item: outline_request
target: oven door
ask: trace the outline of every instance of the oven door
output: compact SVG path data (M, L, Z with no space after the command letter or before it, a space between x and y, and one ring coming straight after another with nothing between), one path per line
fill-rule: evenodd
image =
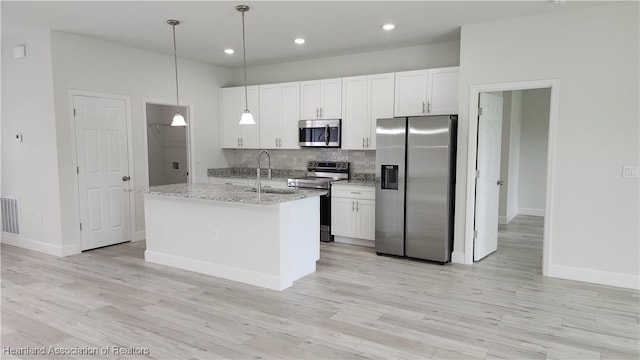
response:
M336 119L332 120L300 120L298 125L299 129L299 145L302 147L340 147L341 130L340 127L340 119Z

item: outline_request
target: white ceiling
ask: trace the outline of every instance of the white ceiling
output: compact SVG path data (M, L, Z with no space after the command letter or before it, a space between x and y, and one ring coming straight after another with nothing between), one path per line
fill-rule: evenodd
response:
M247 44L247 65L255 65L439 42L459 39L460 25L596 5L603 2L587 2L569 1L563 4L557 4L550 0L531 1L288 1L236 1L1 1L2 31L11 26L29 26L69 32L165 54L173 54L171 29L166 19L178 19L183 23L176 27L178 56L224 66L236 67L242 64L241 38L241 14L234 9L237 4L247 4L252 8L246 14ZM381 24L392 22L397 28L390 32L381 31ZM294 37L304 37L307 42L302 46L293 45ZM236 54L229 56L222 52L227 47L235 48Z

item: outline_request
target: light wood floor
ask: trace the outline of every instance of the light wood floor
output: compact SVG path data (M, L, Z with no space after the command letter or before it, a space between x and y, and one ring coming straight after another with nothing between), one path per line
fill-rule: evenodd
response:
M57 258L2 244L2 345L14 347L34 346L79 347L129 346L150 348L150 358L165 359L194 358L387 359L639 359L639 291L541 277L540 273L542 223L540 218L522 216L500 230L499 251L474 266L440 265L375 255L372 249L336 243L323 244L317 272L296 282L293 287L281 292L273 291L143 262L144 242L128 243L64 258ZM22 358L3 354L3 358ZM101 356L79 357L95 359ZM61 356L54 359L74 358Z

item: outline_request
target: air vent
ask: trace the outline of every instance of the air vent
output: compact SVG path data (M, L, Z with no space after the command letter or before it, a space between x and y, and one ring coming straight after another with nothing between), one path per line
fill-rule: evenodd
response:
M2 232L15 235L20 235L19 200L15 198L0 196L0 203L2 219Z

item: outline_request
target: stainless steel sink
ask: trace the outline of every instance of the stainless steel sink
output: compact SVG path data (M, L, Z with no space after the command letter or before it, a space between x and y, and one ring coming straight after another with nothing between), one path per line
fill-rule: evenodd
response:
M286 195L295 194L297 191L293 189L272 188L266 188L264 186L261 190L261 193L266 193L275 194ZM248 192L257 192L256 188L254 188L246 190Z

